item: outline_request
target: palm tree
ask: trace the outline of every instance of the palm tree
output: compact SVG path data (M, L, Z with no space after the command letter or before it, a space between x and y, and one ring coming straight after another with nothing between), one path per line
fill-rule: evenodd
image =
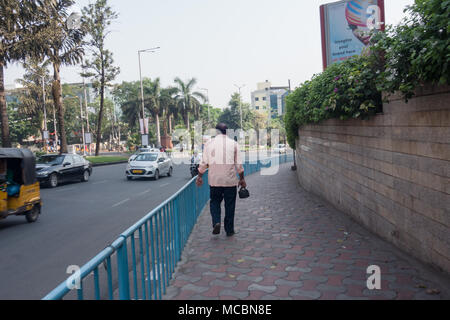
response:
M181 112L185 120L186 127L190 132L190 113L194 111L194 117L198 118L199 117L201 102L200 104L199 98L206 102L206 98L201 92L193 92L193 88L197 83L197 79L193 78L184 83L180 78L176 77L174 81L176 83L178 91L176 97L176 99L180 101Z
M58 118L58 131L60 135L61 148L60 153L67 153L67 140L65 128L60 70L62 65L72 65L80 63L84 54L83 43L84 31L80 29L72 29L71 25L67 23L68 15L68 9L74 4L74 0L55 0L51 1L43 1L45 8L47 27L34 36L45 40L43 47L44 52L49 61L52 65L53 69L53 73L52 94Z
M172 131L172 117L176 116L177 110L177 101L174 97L178 92L177 88L169 87L170 88L165 88L161 90L160 101L160 107L162 115L163 121L163 130L164 136L168 136Z
M140 117L139 117L141 106L140 101L136 100L132 100L124 103L121 106L123 117L126 121L131 129L136 128L138 122Z
M141 101L139 92L140 82L133 82L131 83L124 83L117 89L115 94L119 101L124 116L131 127L135 127L138 122L139 118L142 113L141 106ZM160 84L160 79L158 78L153 81L151 79L145 78L143 80L144 102L144 108L150 112L156 123L156 131L157 143L161 145L160 126L160 119L161 111L160 107L161 103L161 94L162 90Z
M161 91L160 78L156 78L154 81L150 81L149 86L144 87L144 105L147 105L147 109L148 109L155 120L156 126L156 133L157 143L159 147L161 144L160 123L161 103Z
M149 111L155 121L156 127L156 132L157 144L161 146L161 132L160 119L163 118L164 124L164 134L167 135L167 128L166 121L169 115L175 114L173 110L177 101L172 97L179 91L175 88L161 88L160 78L156 78L155 80L145 79L143 80L144 102L144 108ZM119 88L116 93L117 95L124 94L127 96L134 92L132 99L121 103L121 106L124 117L127 119L130 126L134 126L137 122L139 118L141 103L140 99L137 99L137 83L132 84L124 83Z
M28 56L36 56L41 54L41 48L38 44L39 38L35 36L40 29L46 25L42 18L43 10L43 1L34 1L0 0L0 96L0 106L2 143L4 147L11 147L11 142L9 134L9 124L6 104L4 82L4 69L8 63L21 60Z
M113 92L114 98L117 104L120 105L122 112L122 117L126 123L128 123L130 129L134 129L138 124L141 107L140 101L135 98L140 96L139 82L124 82L115 88Z

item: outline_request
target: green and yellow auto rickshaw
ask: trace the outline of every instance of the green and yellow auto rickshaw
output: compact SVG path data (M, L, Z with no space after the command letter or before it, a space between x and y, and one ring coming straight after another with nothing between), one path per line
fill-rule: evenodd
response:
M25 216L26 220L31 223L37 220L41 212L40 186L36 176L36 162L34 154L30 150L26 149L0 148L0 220L12 215L21 216Z

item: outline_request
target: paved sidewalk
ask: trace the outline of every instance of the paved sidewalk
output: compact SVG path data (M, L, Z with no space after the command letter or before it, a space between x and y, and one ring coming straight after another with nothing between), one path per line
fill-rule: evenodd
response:
M228 239L222 230L221 236L213 236L208 206L199 219L172 280L164 299L191 300L222 299L276 300L281 299L422 299L450 299L450 278L418 262L352 221L349 217L327 205L318 198L306 192L299 186L289 165L283 165L277 176L263 176L256 174L246 178L252 198L245 200L238 200L235 223L238 234ZM367 275L366 270L369 265L381 266L382 289L371 291L366 288Z

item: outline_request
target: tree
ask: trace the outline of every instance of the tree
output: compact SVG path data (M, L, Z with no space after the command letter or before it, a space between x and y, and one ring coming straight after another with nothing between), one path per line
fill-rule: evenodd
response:
M111 85L111 83L120 72L120 68L114 66L113 54L105 48L105 42L107 37L110 33L109 27L113 21L117 19L118 15L108 4L108 0L97 0L94 4L90 4L82 9L83 14L82 21L83 26L91 38L87 43L91 49L93 55L92 59L85 62L85 66L87 70L84 76L94 78L94 86L100 95L100 106L98 115L96 149L95 155L98 156L100 151L101 136L102 124L104 112L105 92L105 88Z
M240 116L240 109L242 106L242 116L243 130L248 130L254 128L255 120L255 114L251 111L249 103L241 103L241 97L238 93L234 93L231 98L228 109L227 107L219 118L219 122L222 122L228 125L229 128L234 130L241 129Z
M214 108L213 106L207 104L203 104L201 107L201 114L200 118L202 119L203 127L206 131L206 129L215 128L219 121L219 119L222 114L222 110L218 108ZM209 113L210 121L208 118L208 107L209 109Z
M3 147L11 147L8 114L5 96L4 77L4 69L8 63L21 60L28 56L40 55L41 49L38 45L37 41L39 38L35 36L45 23L42 18L43 11L41 1L32 1L0 0L0 96L1 134Z
M120 107L122 111L122 121L128 124L130 130L136 130L138 126L139 117L141 105L138 97L140 96L140 83L136 81L134 82L123 82L115 88L113 92L114 100ZM143 79L143 83L147 83L147 79Z
M176 116L178 111L177 110L177 100L174 98L177 92L177 88L170 87L168 88L161 89L160 100L160 107L162 115L163 123L163 131L164 137L172 133L172 118Z
M193 92L193 88L197 83L197 79L193 78L184 83L178 76L174 81L177 86L178 91L176 97L177 100L179 100L179 105L181 109L181 112L185 120L186 127L189 132L190 130L190 114L192 111L197 119L199 118L201 102L198 100L201 99L205 102L207 99L202 93L198 92Z
M43 130L46 128L43 117L44 111L44 105L47 111L52 106L51 95L51 82L52 80L47 68L48 67L48 63L41 64L38 59L27 59L24 64L25 72L23 79L16 80L24 89L20 95L19 98L18 112L33 119L33 124ZM45 93L45 105L44 102L44 91Z
M64 111L65 131L66 135L68 144L82 144L83 138L81 125L83 120L81 119L80 100L79 100L83 93L80 87L67 84L62 84L62 92L64 108L65 112Z
M161 144L160 121L159 117L161 112L161 90L160 79L156 78L154 81L150 81L148 86L144 87L144 105L147 105L147 109L148 109L155 120L157 145L160 146Z
M144 108L149 111L155 123L155 137L157 145L161 145L161 130L160 123L162 118L163 124L163 131L165 136L172 129L171 118L177 116L177 105L178 101L174 98L178 91L177 89L172 87L166 88L161 88L159 77L153 81L145 77L142 82L144 94ZM141 110L140 89L140 82L124 82L116 88L114 92L115 100L121 107L124 121L129 124L130 128L136 128Z
M280 142L286 144L286 127L284 121L284 117L280 116L282 117L276 117L270 120L269 124L267 128L269 130L278 130L279 134Z
M84 35L83 30L68 23L68 9L74 4L74 0L55 0L51 1L43 1L46 15L45 19L47 27L34 36L40 39L39 42L42 46L42 49L51 64L53 68L53 73L52 94L58 119L59 138L61 146L60 153L67 153L67 141L65 125L64 112L60 71L62 65L73 65L81 62L84 52L82 42Z
M114 90L115 101L121 106L123 121L129 124L130 129L137 129L139 126L139 122L142 106L140 96L140 81L135 81L133 82L124 82ZM154 99L155 85L149 78L143 78L142 83L144 94L144 108L154 115L155 107L152 103Z
M95 133L95 137L96 141L105 141L104 137L113 135L114 127L113 121L114 113L114 103L111 99L105 98L103 102L104 102L103 111L103 121L98 122L100 114L99 109L101 108L101 104L100 97L97 97L94 103L91 104L91 108L96 111L91 117L94 124L93 128ZM98 129L99 122L102 127ZM100 132L101 136L96 136Z
M9 116L10 132L10 138L12 143L24 144L29 138L33 138L39 134L38 126L36 126L35 122L33 117L20 113L18 103L13 102L7 104L7 108Z

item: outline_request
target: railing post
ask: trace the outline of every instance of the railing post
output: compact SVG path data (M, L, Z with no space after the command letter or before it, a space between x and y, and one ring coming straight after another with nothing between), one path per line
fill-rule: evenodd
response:
M119 300L130 300L129 280L128 263L127 249L126 238L121 238L121 242L118 247L117 252L118 273L119 289Z
M180 215L179 202L179 198L175 198L174 201L174 209L175 229L175 248L176 256L175 254L177 264L181 257L180 251L181 249L181 245L180 224Z

